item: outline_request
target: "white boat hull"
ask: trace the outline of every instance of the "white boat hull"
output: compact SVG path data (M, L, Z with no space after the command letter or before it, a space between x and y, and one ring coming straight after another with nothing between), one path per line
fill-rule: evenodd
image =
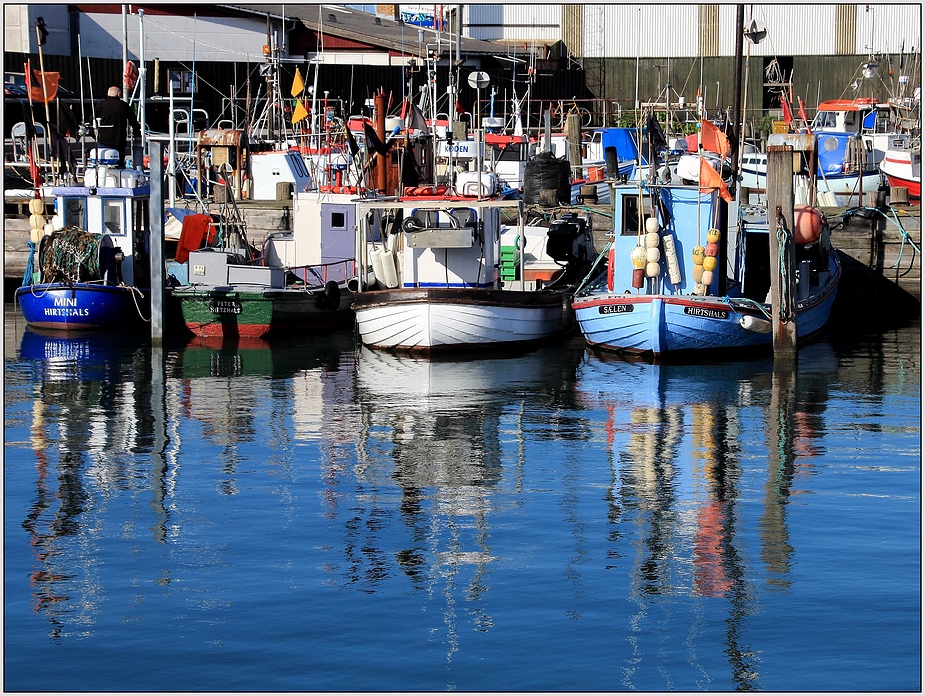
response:
M574 327L574 317L567 294L539 291L433 288L376 291L358 294L354 305L358 330L362 343L373 348L420 352L471 347L527 344L558 336Z

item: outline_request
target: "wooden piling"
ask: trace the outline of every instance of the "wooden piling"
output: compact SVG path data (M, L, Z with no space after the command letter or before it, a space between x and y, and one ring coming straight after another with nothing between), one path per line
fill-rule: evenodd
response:
M165 277L164 226L164 172L162 144L156 141L149 141L150 155L150 185L149 216L150 252L149 256L151 287L151 335L153 345L163 344L164 334Z
M794 237L793 158L793 147L788 145L767 147L767 184L771 294L773 347L775 360L795 360L797 352L797 328L794 274L796 266Z
M566 128L568 147L568 159L570 163L573 179L581 178L582 172L581 135L581 122L579 114L570 114L566 119Z

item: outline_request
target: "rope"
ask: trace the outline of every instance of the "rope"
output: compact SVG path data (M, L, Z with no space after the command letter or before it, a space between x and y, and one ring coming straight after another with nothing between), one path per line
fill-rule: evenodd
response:
M792 319L789 309L790 305L789 288L787 281L786 254L785 252L788 247L788 240L791 234L784 226L782 216L778 216L778 221L777 236L779 251L780 297L780 320L784 322L788 322Z
M30 239L28 242L29 254L22 282L22 286L28 286L33 284L34 266L34 259L36 252L36 244Z
M911 236L899 221L896 210L892 205L889 209L891 213L892 217L888 217L884 212L877 208L864 206L847 210L843 215L845 219L854 213L860 210L866 210L873 211L881 215L887 220L893 223L900 230L901 236L901 244L899 254L895 263L888 268L899 268L901 262L905 244L908 241L915 251L922 255L920 247L916 245Z
M592 277L601 261L607 254L613 245L613 241L609 241L604 247L592 265L588 273L577 286L573 294L577 296L579 293L586 285ZM596 278L602 274L598 273L598 275L593 277Z

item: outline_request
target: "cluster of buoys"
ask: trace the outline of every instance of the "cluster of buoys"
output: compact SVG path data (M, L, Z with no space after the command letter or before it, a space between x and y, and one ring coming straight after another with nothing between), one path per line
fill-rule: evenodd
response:
M357 186L333 185L323 185L319 187L319 191L324 193L347 194L357 194Z
M42 198L34 198L29 201L31 236L32 242L38 245L45 233L45 206Z
M713 280L718 261L719 245L721 234L717 228L711 228L707 234L707 243L706 247L698 245L693 248L692 255L694 265L692 275L695 283L694 294L704 296L708 292Z

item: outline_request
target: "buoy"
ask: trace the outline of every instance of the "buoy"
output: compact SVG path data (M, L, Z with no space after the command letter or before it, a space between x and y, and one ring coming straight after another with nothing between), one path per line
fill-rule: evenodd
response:
M707 233L707 241L714 244L718 243L721 237L719 229L715 228L711 228Z
M395 254L383 248L378 248L371 251L374 273L376 274L377 282L386 288L394 288L398 286L398 278L395 263Z
M660 239L659 235L655 232L651 232L646 234L645 239L645 244L647 248L654 248L658 247Z
M719 247L717 243L712 242L707 244L705 248L704 253L706 257L715 257L718 255Z
M660 265L656 262L650 262L646 264L645 272L646 276L652 278L657 277L659 274L661 269Z
M644 269L646 262L646 249L641 246L636 246L631 252L631 261L634 269Z
M41 230L44 228L45 220L43 215L33 213L30 217L30 226L34 229Z
M692 277L695 283L701 283L704 270L703 265L699 264L694 264L692 271Z
M646 252L646 259L648 263L658 263L661 257L660 251L658 247L649 247Z
M692 256L694 264L703 264L705 250L703 246L698 245L692 248Z
M805 204L799 204L794 206L794 241L798 244L808 244L817 240L821 234L822 226L822 215L820 211L813 207Z
M614 288L614 278L615 256L615 250L613 245L611 244L608 255L608 267L607 284L609 292L613 292Z
M634 268L632 278L632 286L638 289L643 287L644 283L644 269L640 268Z
M654 217L648 217L645 222L645 228L647 233L657 233L659 227L657 219Z
M694 287L694 294L697 295L704 296L706 293L706 288L703 284L698 282Z
M740 318L739 322L742 327L747 330L762 334L766 334L771 332L771 323L765 319L750 315L745 315Z
M44 214L45 208L43 200L39 198L34 198L29 201L29 209L31 214L35 214L40 215Z
M717 263L716 256L708 256L703 259L703 264L704 271L711 271L715 270Z
M681 282L681 275L673 236L669 232L662 237L662 244L664 248L664 253L670 281L672 284L677 285Z
M713 271L704 269L701 278L701 282L705 287L709 287L712 283L713 277Z

